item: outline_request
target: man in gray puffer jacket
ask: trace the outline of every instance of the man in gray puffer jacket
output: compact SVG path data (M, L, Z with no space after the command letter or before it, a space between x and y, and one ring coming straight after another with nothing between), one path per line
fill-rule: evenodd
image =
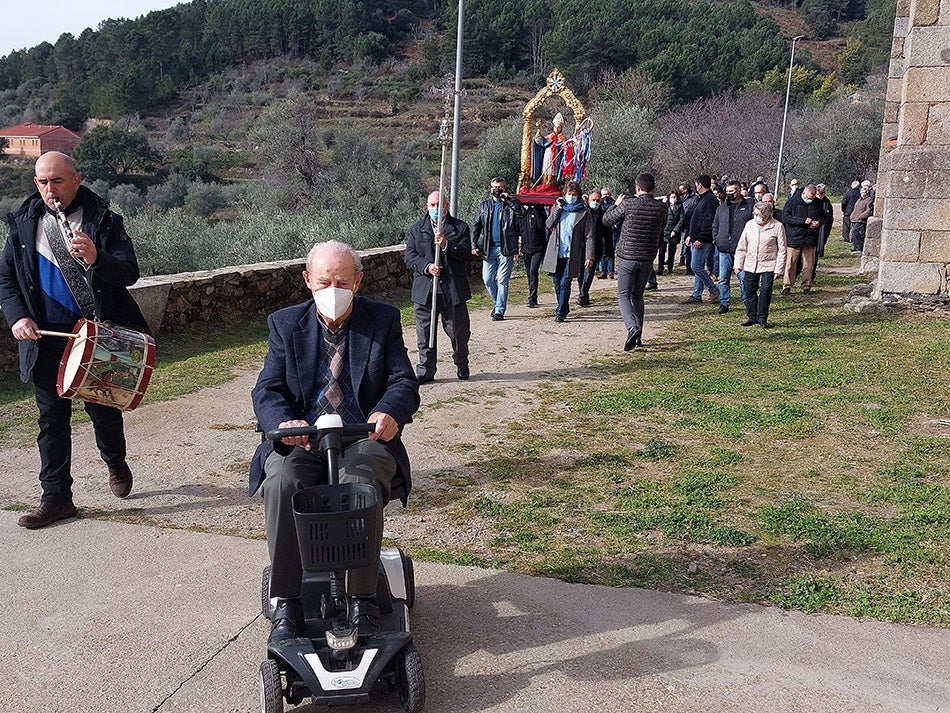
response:
M642 335L644 319L644 289L653 270L653 261L664 238L664 231L667 215L667 206L654 198L655 179L652 174L642 173L636 177L636 197L618 196L615 205L604 215L602 222L606 227L621 223L619 240L616 246L616 271L619 307L627 330L624 350L629 351L642 344Z

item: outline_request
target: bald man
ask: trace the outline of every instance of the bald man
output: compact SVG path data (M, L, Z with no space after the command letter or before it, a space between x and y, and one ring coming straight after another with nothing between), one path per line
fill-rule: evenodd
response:
M442 202L442 225L438 225L439 217L440 193L434 190L427 198L425 214L409 228L406 242L405 261L413 276L411 295L416 322L419 359L415 372L421 385L433 381L437 367L437 345L429 345L434 275L439 277L437 310L442 319L442 326L452 345L453 359L458 379L467 380L470 374L469 359L470 319L466 302L472 297L465 264L472 258L469 226L463 221L448 215L447 202ZM435 251L437 245L441 251L440 265L435 265Z
M0 307L19 345L21 379L33 383L38 410L41 498L39 506L20 517L17 524L32 530L77 515L72 499L71 454L71 402L57 395L56 385L59 363L66 346L66 338L40 335L39 330L70 332L80 318L109 322L146 333L150 330L127 288L138 279L139 269L135 253L120 216L111 212L104 200L81 184L81 177L69 155L50 151L36 161L34 183L37 190L8 220L10 229L0 265ZM111 491L120 498L130 495L133 475L126 461L126 447L121 410L87 402L84 406L92 421L100 453L107 466ZM61 228L54 214L59 204L71 227L70 234Z

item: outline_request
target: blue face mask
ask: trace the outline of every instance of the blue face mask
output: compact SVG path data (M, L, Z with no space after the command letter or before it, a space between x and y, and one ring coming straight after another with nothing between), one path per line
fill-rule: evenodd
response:
M803 201L807 204L808 204L812 203L813 199L811 198L803 197Z
M428 213L430 217L433 222L437 222L439 215L439 211L438 207L428 207Z

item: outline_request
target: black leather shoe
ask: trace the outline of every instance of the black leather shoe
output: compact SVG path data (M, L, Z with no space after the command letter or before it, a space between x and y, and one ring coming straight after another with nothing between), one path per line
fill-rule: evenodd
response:
M286 599L278 599L271 620L272 626L268 641L269 645L292 639L299 638L303 632L304 626L304 618L300 598L288 598Z
M470 375L470 370L467 364L457 365L457 373L458 379L464 381L469 379Z
M764 329L770 329L771 325L766 321L760 321L758 324Z
M719 314L724 314L728 312L729 311L729 307L725 305L720 304L720 305L717 310L718 315Z
M537 308L539 304L535 301L530 301L526 304L528 308Z
M566 318L564 315L555 315L555 322L560 323L564 322Z
M351 627L356 628L360 634L369 633L373 633L379 630L379 610L372 597L359 597L355 596L350 599L350 608L349 615Z
M641 344L642 330L638 330L634 328L628 329L628 335L624 345L624 351L630 351Z
M71 500L59 503L53 502L41 502L38 508L28 512L19 518L17 524L22 527L29 529L39 529L59 520L75 517L78 511Z
M109 483L111 491L116 497L123 498L127 497L131 492L133 485L133 477L128 465L124 462L118 467L108 466L109 476Z
M434 374L417 374L417 379L420 385L428 383L434 381Z
M757 324L758 323L756 319L755 318L749 317L745 321L741 323L741 326L746 327L753 326Z
M494 321L503 321L504 319L504 315L500 313L494 312L493 312L490 318Z
M580 298L577 302L578 306L583 307L588 307L592 304L589 298Z

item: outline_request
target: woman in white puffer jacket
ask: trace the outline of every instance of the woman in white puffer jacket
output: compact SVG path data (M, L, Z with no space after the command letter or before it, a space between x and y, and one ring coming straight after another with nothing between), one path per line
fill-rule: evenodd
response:
M773 204L765 202L757 202L753 209L753 219L747 222L740 237L735 254L734 267L735 274L743 279L747 319L741 326L752 326L757 324L764 328L769 328L768 314L772 296L774 280L784 275L787 247L784 226L773 217Z

